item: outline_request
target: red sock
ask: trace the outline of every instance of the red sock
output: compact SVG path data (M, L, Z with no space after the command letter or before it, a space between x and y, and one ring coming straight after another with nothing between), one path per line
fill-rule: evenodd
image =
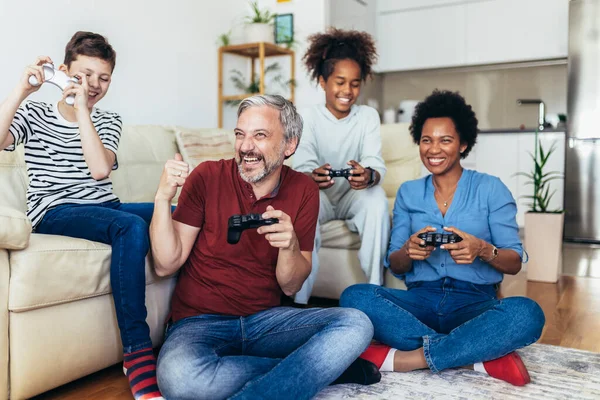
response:
M143 400L160 399L164 400L157 386L156 371L156 360L151 347L134 352L125 354L123 367L125 373L128 378L132 394L136 400Z
M486 372L492 377L503 380L517 386L523 386L530 382L530 376L525 366L520 357L515 351L500 358L482 363Z
M380 369L388 354L391 349L391 347L384 344L378 343L372 343L359 357L369 361L376 365L378 369Z

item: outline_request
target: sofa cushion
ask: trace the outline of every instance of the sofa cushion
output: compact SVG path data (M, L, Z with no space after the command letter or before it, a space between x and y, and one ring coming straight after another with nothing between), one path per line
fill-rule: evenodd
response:
M0 205L0 248L13 250L26 248L28 244L32 228L31 223L25 214L12 208L6 207Z
M350 249L359 249L361 244L359 235L349 229L345 221L341 220L333 220L321 225L321 246L329 248Z
M231 129L200 129L178 128L175 132L176 141L184 160L193 168L205 161L210 160L230 159L234 157L234 147L235 137Z
M26 249L10 252L10 260L11 272L10 279L9 310L17 312L46 307L110 293L110 266L111 248L107 245L86 240L55 235L33 234L30 239L30 244ZM147 257L146 266L146 283L150 284L157 279Z

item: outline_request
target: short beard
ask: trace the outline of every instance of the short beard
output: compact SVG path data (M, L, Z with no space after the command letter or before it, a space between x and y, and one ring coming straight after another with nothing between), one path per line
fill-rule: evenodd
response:
M279 155L277 160L273 162L267 162L263 156L263 159L265 166L261 172L254 176L250 176L246 175L243 169L242 164L242 157L236 154L236 159L240 176L244 181L251 184L255 184L260 182L265 179L275 170L282 165L285 159L285 155L284 155L286 143L284 142L280 148Z

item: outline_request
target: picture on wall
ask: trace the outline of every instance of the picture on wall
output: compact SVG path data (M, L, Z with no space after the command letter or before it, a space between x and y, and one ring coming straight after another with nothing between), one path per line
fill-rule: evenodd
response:
M294 39L293 14L279 14L275 16L274 24L275 30L275 43L279 44L284 43L288 43L293 42Z

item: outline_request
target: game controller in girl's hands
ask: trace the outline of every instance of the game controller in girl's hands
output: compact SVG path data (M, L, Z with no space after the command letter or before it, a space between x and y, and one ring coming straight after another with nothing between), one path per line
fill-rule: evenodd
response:
M78 79L73 77L69 77L67 74L60 70L55 69L52 64L44 64L42 65L44 77L44 82L52 83L63 91L64 91L70 82L79 83ZM33 86L38 86L41 84L33 74L29 78L29 83ZM65 102L69 105L73 105L75 100L75 95L70 95L66 97Z

